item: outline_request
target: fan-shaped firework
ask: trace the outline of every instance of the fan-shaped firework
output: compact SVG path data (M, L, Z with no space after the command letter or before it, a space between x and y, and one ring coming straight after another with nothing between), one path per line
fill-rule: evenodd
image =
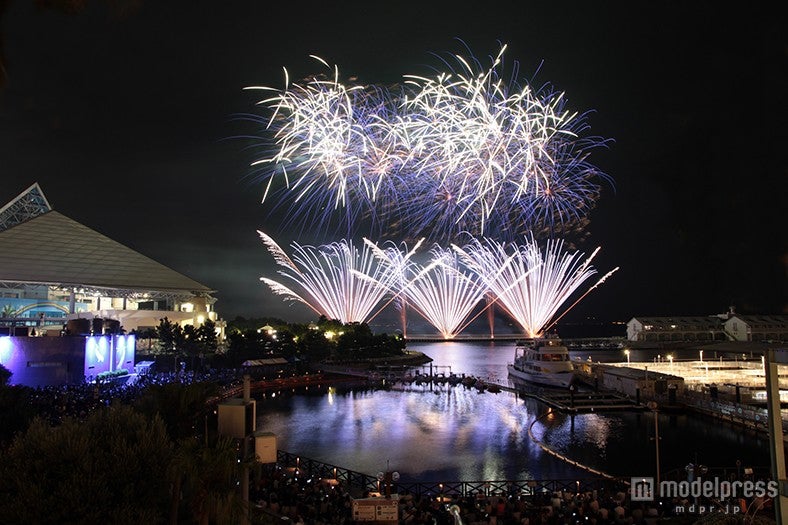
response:
M558 311L581 285L597 272L590 264L600 248L597 248L586 260L581 252L568 253L563 251L563 241L549 241L543 254L533 239L522 245L513 245L509 248L503 243L487 239L475 240L466 247L454 247L463 261L480 276L496 297L497 301L522 328L528 337L538 337L548 328L551 321L556 322ZM600 279L586 293L593 289L619 268L615 268Z
M318 314L347 323L369 321L371 313L391 287L392 273L388 268L380 264L367 244L359 251L351 242L345 240L316 248L293 243L293 257L288 256L271 237L262 232L257 231L281 269L278 273L296 284L302 291L301 295L277 281L266 278L261 278L277 295L305 304Z
M404 252L393 246L385 250L378 251L377 255L398 275L397 286L394 291L399 297L400 307L404 312L405 304L409 305L437 329L445 339L452 339L462 330L474 308L484 296L487 290L478 275L461 269L457 257L452 251L435 245L431 251L431 261L425 267L410 258L418 245L412 251Z
M487 289L478 275L460 269L456 255L449 250L436 247L432 251L434 263L423 269L406 285L405 294L409 302L416 310L421 315L437 329L445 339L452 339L464 328L474 308L483 298Z
M434 245L428 265L423 265L412 259L422 241L410 249L386 242L383 248L366 239L360 252L349 240L318 247L293 245L293 255L289 256L266 234L258 232L281 269L278 273L299 286L299 293L276 280L260 278L277 294L305 304L318 314L345 322L367 322L381 311L373 312L387 294L392 298L387 302L399 302L404 317L406 303L438 329L444 338L452 339L466 326L474 308L488 294L520 325L529 337L539 337L557 318L558 310L596 271L590 264L599 249L585 260L580 252L563 252L563 241L549 241L543 254L533 239L522 245L508 245L487 238L475 239L464 247L453 246L454 252ZM576 301L565 312L614 272L616 268L601 278Z
M505 84L501 76L504 46L489 68L457 55L458 71L430 77L408 75L397 94L380 86L344 86L335 67L332 80L314 77L301 84L288 85L261 102L271 111L266 134L275 150L271 156L255 162L265 169L266 197L277 174L281 174L292 198L291 217L308 221L336 219L350 232L361 224L360 217L369 218L381 232L405 234L408 238L451 239L464 232L476 235L492 233L509 238L533 230L563 231L580 223L588 213L606 176L587 162L589 151L606 143L599 138L579 136L588 129L584 116L566 110L563 94Z
M420 239L410 250L406 243L397 244L391 241L384 242L382 248L368 239L363 240L370 248L382 264L386 265L391 273L392 293L392 300L400 314L401 325L403 336L407 336L407 299L403 291L406 287L409 279L413 274L418 272L419 265L412 259L425 239Z

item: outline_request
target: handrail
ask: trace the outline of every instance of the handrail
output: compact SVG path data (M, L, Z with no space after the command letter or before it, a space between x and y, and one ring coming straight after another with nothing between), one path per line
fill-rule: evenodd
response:
M392 482L392 492L404 494L459 497L474 496L505 496L512 495L533 496L537 494L547 492L551 493L563 491L574 493L593 491L619 491L626 487L625 479L598 477L597 478L536 480L531 479L521 480L489 480L430 482L412 482L400 481ZM350 490L377 492L384 490L383 481L374 476L316 460L281 450L277 450L277 462L279 466L292 471L294 475L304 474L330 480L336 480Z

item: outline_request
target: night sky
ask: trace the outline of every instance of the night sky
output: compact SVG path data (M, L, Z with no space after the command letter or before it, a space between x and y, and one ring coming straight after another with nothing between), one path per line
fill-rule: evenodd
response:
M726 11L715 2L532 2L337 2L185 1L91 2L79 13L68 13L28 0L0 2L6 81L0 92L0 205L37 181L56 210L217 290L217 309L224 318L272 315L301 320L314 318L304 306L282 304L258 279L263 276L275 277L272 260L255 232L260 228L286 244L293 235L281 229L261 201L264 185L250 176L256 141L237 137L259 133L259 127L237 115L258 112L259 93L242 90L249 85L283 86L283 65L295 79L320 70L310 53L339 65L341 73L367 83L394 84L406 73L428 74L436 62L431 53L467 53L459 38L481 59L497 53L500 42L508 44L507 61L519 60L522 80L533 78L565 92L570 110L594 110L588 119L591 134L613 139L609 148L596 150L590 161L615 180L615 188L605 187L587 229L584 251L603 246L594 264L602 273L618 265L622 269L570 313L569 319L627 320L638 315L703 315L723 312L731 304L741 313L786 313L786 169L785 110L788 64L785 17L751 1ZM303 242L326 242L339 239L299 239Z

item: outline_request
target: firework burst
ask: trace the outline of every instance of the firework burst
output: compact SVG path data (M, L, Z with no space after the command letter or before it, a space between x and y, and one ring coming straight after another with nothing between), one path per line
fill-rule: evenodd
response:
M563 241L549 241L543 253L533 238L521 245L509 245L486 238L482 240L476 239L464 247L453 246L461 259L480 276L495 297L497 302L522 328L528 337L538 337L560 318L565 311L559 315L559 310L584 283L597 273L590 263L598 252L599 247L587 258L580 252L569 253L563 250ZM618 269L618 267L606 274L587 290L583 297Z
M376 250L376 254L383 263L388 266L395 277L395 286L392 290L397 306L403 316L403 333L405 333L405 308L409 306L436 328L445 339L452 339L463 329L474 308L484 296L487 290L478 275L461 268L456 254L435 244L430 251L430 261L424 266L413 260L413 256L423 240L409 251L404 243L402 249L390 242L388 248Z
M409 238L454 239L462 234L503 236L510 239L529 231L565 232L583 223L598 196L601 180L609 179L587 161L590 151L607 143L602 138L581 136L587 131L586 115L567 110L564 94L503 81L503 46L488 68L478 61L456 55L456 70L429 77L408 74L397 92L381 86L349 86L340 81L338 69L319 59L332 72L331 78L315 77L291 85L286 77L284 90L256 87L273 93L259 103L269 109L265 137L274 153L253 163L263 169L266 184L265 201L276 177L283 180L291 218L319 224L339 223L349 233L368 218L374 230Z
M425 267L408 282L404 290L405 296L414 309L440 332L444 339L453 339L465 326L474 309L481 301L487 290L480 276L461 269L457 256L452 251L435 246L432 250L432 263Z
M380 264L367 243L359 250L350 242L345 240L316 248L292 243L293 255L289 256L270 236L258 230L259 235L281 269L278 273L298 286L301 292L297 292L277 281L263 277L261 281L268 285L272 291L288 300L303 303L319 315L345 323L368 322L374 309L392 287L393 273L386 267Z

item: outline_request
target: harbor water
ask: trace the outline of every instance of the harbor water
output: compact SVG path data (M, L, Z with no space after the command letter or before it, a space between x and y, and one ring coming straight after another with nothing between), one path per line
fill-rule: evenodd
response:
M533 438L570 459L618 477L653 476L656 471L655 423L659 432L661 473L696 463L714 467L762 468L770 464L766 436L690 413L667 414L637 411L614 411L571 415L552 411L537 401L508 392L480 393L476 389L445 384L406 385L397 383L387 389L313 388L309 391L270 393L258 396L258 429L276 433L278 449L371 475L388 468L398 471L403 481L456 481L522 479L577 479L595 476L544 451ZM513 343L440 342L408 345L410 349L422 351L433 359L433 372L464 374L508 385L506 365L513 359ZM573 358L600 361L621 361L621 350L595 350L591 352L573 352ZM633 353L629 358L648 360L653 356Z

